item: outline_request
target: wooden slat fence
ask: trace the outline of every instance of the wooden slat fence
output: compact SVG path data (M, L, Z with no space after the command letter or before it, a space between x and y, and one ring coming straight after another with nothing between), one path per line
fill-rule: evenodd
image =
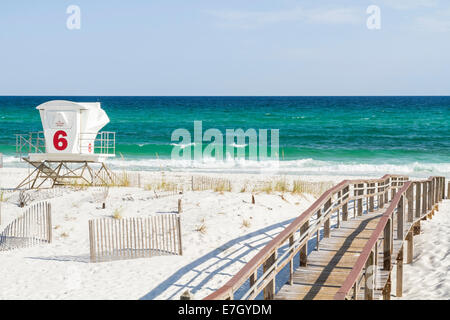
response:
M139 258L150 257L158 255L182 255L181 226L180 218L179 214L160 214L150 217L135 217L119 219L106 218L89 220L90 254L91 262L98 262Z
M42 202L34 205L28 208L23 215L12 221L0 234L0 251L3 251L32 246L42 243L51 243L52 239L51 205L50 203Z
M191 190L194 191L216 190L223 191L221 190L231 191L232 187L231 181L229 179L213 178L205 176L192 176L191 179Z

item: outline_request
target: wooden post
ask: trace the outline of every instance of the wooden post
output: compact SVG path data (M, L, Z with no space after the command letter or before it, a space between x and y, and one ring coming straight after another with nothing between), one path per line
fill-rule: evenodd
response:
M289 264L289 273L290 271L289 284L292 285L293 283L293 259L290 259ZM292 236L290 237L289 238L289 245L291 248L294 242L294 237Z
M342 219L343 221L347 221L348 219L348 203L345 203L342 208Z
M373 250L370 254L365 267L365 286L364 299L367 300L373 300L375 283L374 282L374 268L375 270L374 263L374 253Z
M318 230L317 229L317 233L316 238L317 236L316 250L319 251L320 235L320 226ZM321 216L321 212L320 208L317 212L317 219L319 220Z
M450 182L448 182L447 191L447 199L450 199Z
M389 274L387 281L383 290L383 300L390 300L391 292L391 274Z
M361 198L360 197L357 201L357 212L358 216L361 216L363 213L363 199ZM358 195L360 196L364 194L364 190L358 190ZM364 184L358 184L358 188L363 188L364 186Z
M421 183L417 182L414 183L416 192L416 196L415 211L416 209L415 216L417 218L419 218L421 214Z
M252 195L252 204L255 204L255 198L253 194Z
M397 209L397 239L402 240L403 240L404 226L404 205L405 201L404 200L404 196L402 195L398 204Z
M263 294L264 300L273 300L275 293L275 279L272 279L263 290ZM263 270L264 274L275 262L276 258L276 252L275 252L264 262L263 266Z
M407 254L406 263L409 264L413 262L413 248L414 244L413 243L413 234L414 230L413 230L409 232L406 238L407 242Z
M390 271L391 267L391 254L392 230L391 226L392 222L392 218L388 219L388 220L384 229L383 251L383 269L389 271Z
M370 196L369 201L369 206L368 210L369 212L373 212L374 210L374 196L372 196L374 195ZM375 183L371 183L370 185L371 189L370 190L370 194L376 193L375 192Z
M397 265L396 284L396 296L398 297L402 297L403 287L403 246L402 246L399 252L397 259Z
M179 214L182 213L182 199L178 199L178 212Z
M180 296L180 300L193 300L193 295L189 292L191 291L187 290Z
M414 185L412 184L411 184L406 193L406 195L408 207L407 221L410 222L412 222L414 218L414 207L413 203L414 201L413 194L414 188L413 190Z
M343 221L347 221L348 219L348 204L347 200L349 197L349 186L348 186L343 189L343 194L345 194L344 198L343 196L343 201L345 201L345 202L342 208L342 219Z
M420 235L420 231L421 229L420 225L420 221L421 220L417 221L413 228L413 235Z
M329 217L325 220L324 225L324 238L329 238L330 236L330 222L331 212L328 213ZM324 214L330 209L331 205L331 198L325 203L324 210Z
M340 208L338 208L336 212L337 216L337 228L340 228ZM337 195L338 199L337 203L338 207L341 203L341 196L342 194L340 190Z
M253 273L252 274L249 279L249 283L250 287L254 287L252 286L256 283L257 277L257 270ZM252 293L254 292L253 290Z
M308 240L310 239L306 239L306 241L304 245L300 250L300 255L299 253L300 259L300 266L302 267L306 267L307 265L307 258ZM306 233L309 227L309 221L307 221L301 226L300 230L300 234L301 236Z
M428 181L427 184L427 211L430 211L432 207L432 186L431 181Z
M426 214L427 212L427 194L428 190L427 189L428 186L427 182L423 182L422 185L422 215Z

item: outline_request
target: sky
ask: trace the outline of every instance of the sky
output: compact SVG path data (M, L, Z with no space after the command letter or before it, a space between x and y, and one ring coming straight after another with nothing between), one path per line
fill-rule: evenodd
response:
M450 95L450 0L313 0L309 1L279 0L132 0L125 1L107 0L1 0L0 5L0 95L73 95L222 96L257 95L261 96L372 95ZM66 11L71 4L80 7L80 29L67 29L67 21L71 14ZM380 8L380 29L369 29L367 8L374 4Z

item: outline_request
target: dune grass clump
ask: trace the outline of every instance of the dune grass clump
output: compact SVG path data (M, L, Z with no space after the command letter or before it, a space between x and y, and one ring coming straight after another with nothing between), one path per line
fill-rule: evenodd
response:
M223 179L219 179L215 181L214 184L213 188L215 192L231 192L232 190L231 185L231 181L229 180Z
M123 214L123 209L121 206L120 208L116 208L113 213L112 217L113 219L117 219L118 220L123 218L122 212Z
M5 196L5 192L3 191L1 192L0 193L0 202L5 202L9 199L6 197Z
M250 221L246 219L245 218L242 222L242 227L249 228L251 225Z
M207 228L205 223L203 223L199 225L195 228L195 231L200 232L202 234L206 234L206 232Z
M289 190L289 185L285 178L277 181L276 180L274 190L278 192L288 192Z
M265 192L265 193L269 194L273 193L273 183L271 182L265 182L259 191Z

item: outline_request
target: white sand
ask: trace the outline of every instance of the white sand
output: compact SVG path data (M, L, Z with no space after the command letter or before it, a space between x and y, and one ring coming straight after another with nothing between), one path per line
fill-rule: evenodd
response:
M431 220L421 221L421 234L414 237L414 260L412 264L404 264L403 285L403 296L396 299L418 299L422 300L437 299L450 299L450 200L446 200L440 205L440 209ZM395 297L395 273L394 271L393 284L393 300Z
M100 263L89 263L88 219L110 217L115 209L122 208L124 216L144 216L177 210L178 195L153 200L153 192L135 188L111 188L106 210L100 209L100 204L93 201L92 189L83 191L65 190L49 200L52 204L54 243L0 253L1 269L4 276L0 278L0 299L177 299L187 289L191 290L197 298L201 298L217 289L235 273L263 246L285 226L311 204L314 199L311 195L297 195L285 194L284 201L277 192L270 195L262 193L256 195L256 205L251 205L251 193L238 190L221 194L213 191L189 192L182 195L183 203L182 224L183 256L166 256ZM2 207L3 219L0 231L21 212L16 203L18 195L14 194ZM24 170L3 169L0 173L2 187L12 187L26 174ZM254 180L253 176L233 177L233 182ZM194 230L204 222L206 226L206 234ZM44 191L39 193L43 197L53 195ZM242 226L245 219L250 223L249 227ZM175 175L168 173L165 178L170 179Z
M314 196L285 194L283 200L280 193L267 194L261 193L256 194L256 205L251 205L251 192L239 192L242 186L281 177L244 174L207 174L207 175L232 179L234 191L221 193L211 191L187 192L180 196L183 200L182 226L183 256L166 256L100 263L89 263L88 219L110 217L116 209L122 209L123 217L140 216L176 211L179 195L155 199L153 192L135 188L111 188L106 210L100 209L100 204L93 201L93 189L77 191L70 189L57 192L40 192L33 195L42 199L49 197L52 204L53 230L53 244L39 246L0 253L1 269L4 276L0 277L0 299L177 299L187 289L194 293L195 298L202 298L220 287L228 280L260 249L314 201ZM422 235L416 238L415 261L412 266L405 266L404 298L430 298L449 299L450 293L448 273L449 269L450 203L447 202L430 222L423 223ZM0 169L0 187L15 187L26 174L26 169ZM2 205L2 222L0 230L22 212L16 205L17 195L7 195L12 197ZM347 177L333 176L289 176L288 180L295 179L338 182ZM165 179L189 182L191 174L165 172ZM161 172L144 173L144 179L161 178ZM206 226L206 234L195 231L203 222ZM244 219L251 223L249 227L242 226Z

